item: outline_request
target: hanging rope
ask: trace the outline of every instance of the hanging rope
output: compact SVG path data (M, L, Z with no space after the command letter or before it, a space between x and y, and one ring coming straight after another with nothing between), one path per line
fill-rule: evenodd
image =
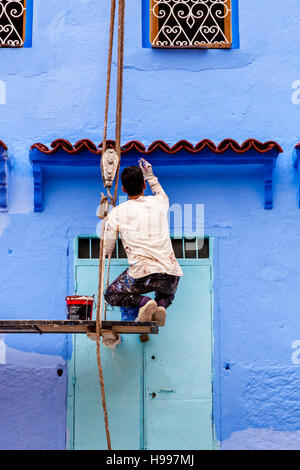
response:
M99 259L99 268L98 291L97 305L96 320L96 341L97 361L101 390L102 404L104 416L105 428L106 432L107 446L108 450L111 450L111 442L109 428L107 408L105 394L104 378L102 364L101 360L100 339L102 323L103 295L104 276L105 258L105 253L104 234L106 222L105 218L102 223L101 238L100 242Z
M124 41L125 7L125 0L119 0L119 10L118 33L118 56L117 89L116 121L115 140L115 149L119 157L119 161L117 170L116 175L116 181L114 193L113 204L115 206L117 202L117 196L119 176L120 165L121 157L121 133L122 111L122 102L123 80L124 49Z
M113 44L114 30L115 18L116 0L111 0L110 24L109 33L109 42L108 55L107 70L106 93L105 101L104 124L103 130L102 149L102 154L103 156L107 148L107 124L108 120L109 102L110 89L111 79L111 70L112 58ZM101 160L101 171L103 176L102 158Z
M98 285L97 307L96 314L96 339L97 361L101 391L102 402L108 450L111 450L111 441L109 429L108 416L105 394L104 378L101 357L100 339L102 326L103 310L104 279L105 275L105 250L104 235L108 213L109 205L115 206L117 202L118 185L121 155L121 138L122 104L123 74L124 50L125 0L118 0L118 55L117 78L116 124L115 133L115 150L118 156L118 164L115 179L114 195L113 198L107 186L108 197L102 194L100 205L103 211L102 216L102 221L101 236L99 248L99 262ZM116 0L111 0L111 5L109 37L106 94L104 120L101 166L102 178L105 186L103 162L103 156L107 149L107 128L109 105L109 101L111 78L111 71L113 43L116 3ZM107 272L107 286L109 281L110 258L109 256ZM107 306L105 302L104 315L106 319L106 312Z

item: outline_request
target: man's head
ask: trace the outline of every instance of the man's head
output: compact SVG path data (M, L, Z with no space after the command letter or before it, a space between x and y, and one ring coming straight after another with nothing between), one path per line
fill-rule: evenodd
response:
M123 191L127 193L129 197L132 197L142 195L146 186L144 180L143 174L141 170L138 166L129 166L131 167L126 167L123 171L121 175L122 187Z

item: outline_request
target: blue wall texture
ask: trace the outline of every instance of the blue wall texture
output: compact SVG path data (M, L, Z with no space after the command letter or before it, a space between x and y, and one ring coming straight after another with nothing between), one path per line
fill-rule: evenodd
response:
M142 47L142 1L134 0L126 4L126 37L122 142L138 140L147 145L158 138L172 144L183 138L195 144L206 137L218 143L228 136L240 142L252 137L262 141L276 140L283 148L274 173L274 210L264 210L264 182L262 169L254 167L200 167L176 166L168 169L159 167L157 172L173 203L205 204L205 234L215 237L214 262L214 422L217 438L222 449L245 449L300 448L300 366L299 341L300 215L298 206L297 179L292 164L292 149L299 139L299 74L300 6L297 0L274 1L242 0L239 6L240 48L231 50L153 50ZM109 9L105 2L94 0L53 0L49 2L34 0L32 49L1 49L0 87L1 139L6 143L12 165L9 175L9 212L0 214L1 292L1 319L35 318L40 319L65 319L65 295L73 292L72 269L72 240L78 233L95 233L97 223L96 208L99 201L100 175L97 171L68 169L48 172L45 178L45 208L43 213L33 213L33 178L28 156L30 146L35 142L50 143L58 137L74 142L86 137L98 144L102 139ZM73 344L66 336L6 335L0 338L0 449L64 449L66 445L66 404L67 362ZM114 139L114 116L112 112L107 133Z

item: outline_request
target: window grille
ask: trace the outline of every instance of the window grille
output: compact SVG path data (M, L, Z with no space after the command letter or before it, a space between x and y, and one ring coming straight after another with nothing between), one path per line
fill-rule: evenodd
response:
M177 259L206 259L210 257L209 246L209 238L174 238L172 241L174 252ZM99 256L99 238L95 237L78 237L78 253L77 255L79 259L97 259ZM112 255L112 259L123 259L127 258L121 239L119 238L113 253Z
M231 0L150 0L150 40L152 47L161 48L230 48L232 45L231 16Z
M23 47L25 40L26 18L26 0L0 0L0 47Z

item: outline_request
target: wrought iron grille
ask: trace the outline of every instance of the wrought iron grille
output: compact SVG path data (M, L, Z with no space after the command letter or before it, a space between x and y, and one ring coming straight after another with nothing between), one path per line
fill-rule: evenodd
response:
M231 0L150 0L150 40L153 47L168 48L230 48L232 40L231 37Z
M179 238L177 239L172 239L172 244L176 258L181 259L205 259L210 257L209 248L209 238ZM77 255L79 259L99 259L99 238L93 237L79 237L78 242ZM112 259L126 259L127 256L120 238L117 241L116 246L112 254Z
M24 43L25 37L25 30L26 8L26 0L0 0L0 47L22 47Z

